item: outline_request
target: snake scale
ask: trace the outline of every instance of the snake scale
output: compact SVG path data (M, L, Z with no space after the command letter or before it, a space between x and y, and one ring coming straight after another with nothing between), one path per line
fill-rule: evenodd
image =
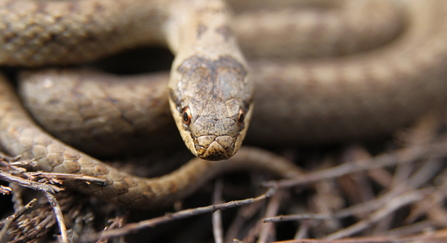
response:
M345 6L356 6L354 10L361 10L346 20L338 17L316 18L305 13L281 29L278 23L295 15L285 11L279 17L263 19L257 12L235 18L232 32L229 14L221 1L140 1L124 0L113 2L96 0L71 2L43 2L23 1L18 4L13 1L0 2L0 23L2 47L0 51L0 63L6 65L32 67L44 65L67 64L89 61L125 48L146 43L162 44L169 47L175 55L167 88L161 88L168 78L166 74L150 77L155 81L151 89L166 101L150 102L151 106L160 105L154 111L167 110L166 96L171 96L170 104L176 123L187 145L194 154L204 157L207 152L195 152L198 147L182 130L194 123L197 110L215 106L218 114L227 113L233 123L222 123L236 138L205 135L199 140L203 144L217 143L222 147L231 143L231 148L220 149L208 159L228 158L236 152L243 138L250 119L252 85L248 80L255 81L255 108L247 140L259 144L275 143L288 145L300 142L338 141L342 139L355 139L391 131L410 122L427 110L444 103L447 87L445 66L447 55L447 1L345 1ZM52 138L32 121L23 109L13 89L2 76L0 91L0 140L3 148L11 154L36 159L40 170L92 175L106 180L106 186L76 182L66 182L76 189L109 201L131 207L146 208L171 202L185 196L217 173L237 168L263 168L288 177L300 174L292 165L278 157L253 149L242 149L227 161L212 162L195 159L174 173L155 179L138 178L121 172ZM90 84L77 82L102 75L94 71L46 70L20 75L29 79L21 90L32 98L23 98L28 106L50 106L56 102L51 98L41 98L35 94L48 93L45 97L63 93L56 80L74 79L76 89ZM259 35L267 37L271 29L273 38L281 32L292 35L291 29L300 28L313 18L317 20L317 31L310 31L314 38L336 40L332 45L320 45L311 39L301 40L305 55L315 57L310 60L295 59L296 42L283 38L272 41L259 41ZM386 21L377 21L376 29L391 33L392 41L387 36L374 42L357 37L365 46L356 46L353 41L339 42L340 37L354 30L353 23L360 22L358 30L364 29L363 22L355 18L369 12L378 20L387 15ZM189 93L186 99L180 100L175 95L203 83L202 78L218 85ZM193 95L200 94L207 100L210 93L218 97L231 97L223 106L214 100L204 104ZM198 83L181 83L182 90L172 86L172 80L183 80L184 76ZM139 90L143 77L132 77L130 90ZM245 53L249 59L249 68L236 44L233 33L237 36ZM37 121L59 115L42 115L40 110L33 113ZM221 117L212 117L213 123L203 122L204 126L215 128ZM256 21L262 25L260 34L252 30ZM53 24L64 23L66 16L70 21L70 28ZM73 27L79 35L60 32ZM196 102L200 108L196 109L181 102ZM243 96L236 96L230 86L236 86ZM248 8L257 8L257 1L247 2ZM274 46L280 46L279 54L269 53ZM107 90L127 90L118 86L103 88ZM109 103L117 103L118 97L106 98ZM329 57L315 58L323 52L329 52ZM385 10L395 5L399 13ZM145 92L136 92L132 97L145 96ZM368 29L356 34L376 33ZM388 7L379 11L371 11L384 5ZM328 51L315 51L315 45ZM204 130L193 128L194 132L201 134ZM24 47L44 46L36 50ZM225 92L215 90L220 84ZM129 107L125 107L126 113L131 114ZM37 21L35 16L41 16L41 22ZM43 88L37 92L37 83ZM330 31L342 27L341 31ZM101 41L110 42L105 46Z

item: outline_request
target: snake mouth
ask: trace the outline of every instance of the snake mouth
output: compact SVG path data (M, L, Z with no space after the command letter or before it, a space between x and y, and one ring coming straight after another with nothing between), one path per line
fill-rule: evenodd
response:
M194 143L195 149L199 158L207 160L212 160L214 161L228 159L234 154L235 150L235 143L236 139L230 136L224 135L220 136L210 135L203 135L205 136L200 136L194 139Z

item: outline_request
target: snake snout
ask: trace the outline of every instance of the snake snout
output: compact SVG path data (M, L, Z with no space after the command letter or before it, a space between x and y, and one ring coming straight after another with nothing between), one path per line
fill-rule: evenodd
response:
M200 117L191 124L191 132L196 153L199 158L210 160L221 160L230 158L237 151L236 144L239 134L239 126L235 120L231 118L216 119L208 117Z
M197 157L208 160L221 160L230 158L234 154L235 146L235 140L233 137L224 135L220 136L206 135L208 136L201 136L196 138L195 143L195 148L197 152Z

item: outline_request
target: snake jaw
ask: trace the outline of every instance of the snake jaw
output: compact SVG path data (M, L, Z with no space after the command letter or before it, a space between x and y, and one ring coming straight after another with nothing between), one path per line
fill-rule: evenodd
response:
M213 135L209 135L199 136L193 139L194 143L194 149L196 150L191 149L196 156L202 159L215 161L228 159L232 157L240 148L245 137L248 126L251 119L253 108L253 104L250 104L247 109L245 115L245 120L241 125L236 119L233 123L237 125L238 132L232 136L226 135L218 135L220 136ZM193 137L192 133L190 137Z
M245 124L239 124L235 118L214 119L207 117L199 117L194 119L189 125L184 124L185 135L184 139L193 141L186 143L191 151L198 157L203 159L216 161L217 160L222 160L230 158L236 153L240 146L238 142L241 138L242 134L244 134Z

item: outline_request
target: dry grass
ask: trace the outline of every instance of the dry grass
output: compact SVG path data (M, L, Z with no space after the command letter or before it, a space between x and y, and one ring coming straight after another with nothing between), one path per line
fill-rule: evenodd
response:
M328 149L283 150L278 152L295 161L307 172L302 177L288 180L266 182L267 178L261 175L245 173L230 174L217 181L216 187L210 183L194 195L171 207L147 212L132 212L62 188L59 184L64 180L91 180L91 178L60 174L27 172L25 168L34 162L3 156L0 160L0 179L9 183L0 187L2 218L0 223L2 242L147 242L151 241L180 242L267 242L283 240L289 242L409 242L418 240L424 242L442 242L447 240L447 212L445 204L447 193L447 137L441 131L445 125L443 116L428 115L413 127L397 134L392 141L367 146L358 144Z

